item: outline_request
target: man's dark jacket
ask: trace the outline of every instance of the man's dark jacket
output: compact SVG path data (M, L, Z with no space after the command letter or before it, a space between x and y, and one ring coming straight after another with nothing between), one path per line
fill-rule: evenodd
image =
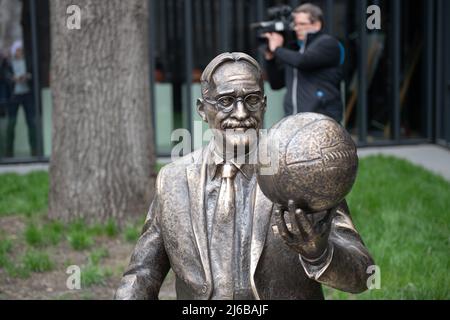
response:
M340 90L340 83L342 79L342 72L341 67L344 57L344 51L339 41L331 36L320 32L309 34L302 50L296 42L290 43L287 48L279 47L274 52L275 59L266 61L266 69L271 87L275 90L286 87L287 91L284 101L284 107L285 115L291 115L300 112L317 112L330 116L339 122L342 120L342 104Z

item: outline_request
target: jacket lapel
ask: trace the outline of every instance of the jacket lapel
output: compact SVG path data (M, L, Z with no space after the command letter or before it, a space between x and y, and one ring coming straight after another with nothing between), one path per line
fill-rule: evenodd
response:
M208 246L206 224L206 219L204 209L204 194L206 174L207 152L204 152L199 155L199 159L193 159L193 163L186 167L186 171L189 191L191 210L191 218L194 234L201 260L204 270L206 283L211 284L211 273L210 268Z
M186 171L189 191L191 210L191 218L193 227L194 235L200 255L205 274L205 280L208 284L212 284L212 278L209 257L209 250L206 225L206 218L204 210L204 198L206 174L208 159L207 160L208 152L206 147L203 152L198 156L203 159L193 159L193 163L186 167ZM260 299L254 280L255 271L264 246L270 221L273 205L271 201L265 197L257 184L256 185L251 200L253 204L253 218L250 260L250 279L253 293L257 299ZM210 290L212 285L208 285Z
M271 216L273 204L269 199L264 196L258 185L255 188L255 192L253 198L253 225L251 245L250 270L250 276L251 286L256 299L260 299L255 283L254 277L257 265L265 243Z

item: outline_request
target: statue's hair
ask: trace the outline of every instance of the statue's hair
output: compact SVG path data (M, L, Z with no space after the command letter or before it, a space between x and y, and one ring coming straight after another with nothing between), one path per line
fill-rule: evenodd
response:
M245 62L249 64L255 68L258 74L260 81L261 89L264 90L263 80L262 73L259 63L253 58L247 54L240 52L227 52L218 55L207 65L202 74L200 79L201 83L201 89L203 98L207 95L210 83L213 75L217 68L222 65L229 62Z

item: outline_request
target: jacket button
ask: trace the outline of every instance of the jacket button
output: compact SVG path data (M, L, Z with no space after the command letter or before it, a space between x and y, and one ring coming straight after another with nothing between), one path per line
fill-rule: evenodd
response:
M202 287L202 293L205 294L206 293L208 288L207 285L208 284L204 284Z

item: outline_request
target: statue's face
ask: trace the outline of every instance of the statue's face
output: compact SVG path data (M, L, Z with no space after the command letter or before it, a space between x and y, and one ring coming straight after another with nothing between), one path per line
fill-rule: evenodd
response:
M227 150L220 149L221 152L225 151L227 154L245 151L246 152L256 145L258 132L262 126L264 113L266 106L266 99L261 88L259 75L255 67L246 62L228 62L218 67L213 74L208 93L208 96L203 98L203 110L199 109L199 112L208 123L211 129L216 129L215 134L216 141L223 141L216 146L227 145Z

